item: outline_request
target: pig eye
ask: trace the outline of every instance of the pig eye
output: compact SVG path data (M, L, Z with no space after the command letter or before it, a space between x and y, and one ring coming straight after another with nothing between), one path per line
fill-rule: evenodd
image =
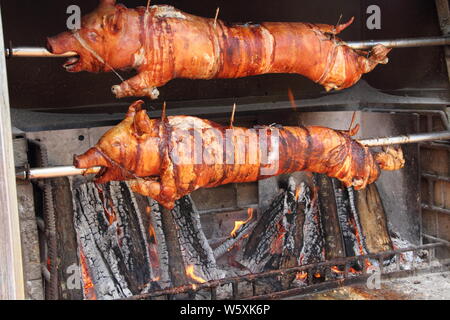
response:
M98 38L98 34L94 31L89 31L87 35L89 39L90 40L94 42L96 42Z

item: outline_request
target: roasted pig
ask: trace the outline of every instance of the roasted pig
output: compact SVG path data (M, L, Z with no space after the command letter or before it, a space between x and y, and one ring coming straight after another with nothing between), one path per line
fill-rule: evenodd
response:
M360 189L375 181L380 176L380 170L396 170L403 167L404 161L401 149L390 148L386 151L372 154L370 150L351 138L352 132L334 130L329 128L316 126L284 127L266 126L247 128L220 125L211 121L189 116L174 116L157 119L150 119L145 110L141 109L143 101L138 101L130 106L125 119L115 127L106 132L96 145L83 154L74 157L74 165L78 168L104 167L95 178L99 184L114 180L129 180L132 188L136 192L151 197L167 208L172 208L176 200L200 188L209 188L230 183L250 182L286 173L305 171L321 173L338 179L348 186Z
M272 73L293 73L300 74L323 86L327 90L347 88L356 83L364 73L370 72L379 63L385 64L388 60L386 56L391 49L376 44L370 52L355 50L349 47L335 36L351 24L353 20L335 26L322 24L270 22L258 24L228 24L219 20L194 16L166 5L154 5L149 7L127 8L121 4L116 5L115 0L101 0L100 5L95 11L83 17L81 29L73 32L65 32L48 39L48 49L56 55L71 51L76 52L79 56L70 58L64 65L68 72L86 71L93 72L115 71L119 69L136 69L137 75L111 88L116 97L147 96L156 99L160 93L157 88L176 78L202 79L225 78L235 78Z

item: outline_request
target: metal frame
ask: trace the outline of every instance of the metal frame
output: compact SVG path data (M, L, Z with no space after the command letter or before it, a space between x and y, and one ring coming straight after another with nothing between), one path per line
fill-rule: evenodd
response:
M364 282L372 274L367 272L367 267L364 262L369 259L378 261L379 266L382 277L388 278L408 276L422 272L438 272L450 270L448 265L437 267L432 265L434 254L436 248L445 246L450 247L448 242L436 239L439 242L414 247L357 256L341 258L313 264L241 276L209 281L205 283L197 284L192 284L133 296L122 300L141 300L164 297L169 300L175 295L182 294L189 294L191 298L195 297L195 294L203 290L210 291L210 300L217 300L217 288L227 285L231 285L232 291L232 299L256 300L269 299L278 299L303 294L332 289L342 286ZM286 279L293 276L301 272L308 272L306 286L260 295L257 294L257 286L259 281L269 278ZM413 264L411 270L401 270L400 258L401 253L413 252ZM428 251L428 257L427 266L422 268L414 265L414 259L422 249ZM252 287L252 292L251 296L243 297L239 296L239 283L250 283ZM384 261L392 256L396 256L396 270L387 272L383 269ZM364 266L362 271L358 274L350 273L350 265L358 263ZM344 270L338 274L332 273L331 267L338 266L344 267ZM314 273L320 272L323 281L319 283L314 283Z
M13 148L8 88L6 64L4 55L0 55L0 209L0 295L0 299L25 299L25 293L23 271L20 230L18 210ZM4 46L3 31L0 7L0 52L4 51Z

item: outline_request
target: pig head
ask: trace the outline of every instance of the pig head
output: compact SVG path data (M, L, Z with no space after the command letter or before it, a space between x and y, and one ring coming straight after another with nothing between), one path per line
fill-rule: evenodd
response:
M145 110L142 110L143 101L139 100L130 106L126 117L122 122L105 133L94 147L90 148L86 153L74 157L74 166L78 168L90 168L99 166L103 167L96 177L96 182L103 183L110 181L130 180L150 177L154 177L159 175L161 161L159 152L160 146L159 132L160 120L150 120Z
M79 56L70 58L64 65L65 69L70 72L88 71L89 72L106 72L115 69L125 69L130 68L133 64L133 54L140 48L139 31L140 22L138 10L131 10L120 4L115 5L115 0L101 0L97 9L91 13L83 16L80 30L68 31L47 39L47 46L49 51L55 54L60 54L71 51L76 52Z

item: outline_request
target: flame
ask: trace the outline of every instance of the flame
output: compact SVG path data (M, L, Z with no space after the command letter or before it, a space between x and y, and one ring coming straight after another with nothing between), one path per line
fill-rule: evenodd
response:
M204 283L208 281L196 275L195 274L194 265L189 265L186 269L185 271L187 276L196 281L199 283Z
M81 269L82 279L84 295L88 300L97 300L96 295L94 287L94 285L90 276L88 266L86 260L86 258L81 248L81 246L79 250Z
M296 105L294 96L292 91L289 87L288 90L288 97L291 104L292 109L295 111L297 110L297 105Z
M148 230L150 238L149 239L150 242L156 244L157 244L156 237L156 233L152 224L150 222Z
M302 190L301 186L297 186L295 192L295 201L298 201L300 194L300 193Z
M315 279L316 278L320 278L321 276L322 275L318 272L314 274Z
M338 266L333 266L329 269L333 272L337 274L342 274L345 272L341 270L340 270ZM351 273L356 274L360 273L362 272L358 271L352 267L350 267L348 271Z
M349 269L349 273L350 272L355 274L360 273L362 272L358 271L352 267L350 267Z
M307 278L308 274L307 272L301 271L303 272L298 272L296 275L296 280L305 280Z
M234 238L235 237L237 236L237 232L240 228L242 226L248 223L253 217L253 208L248 208L247 212L248 218L244 221L235 221L235 224L234 229L230 232L230 236Z
M332 272L339 274L345 273L343 272L345 271L341 271L337 266L333 266L330 268Z

